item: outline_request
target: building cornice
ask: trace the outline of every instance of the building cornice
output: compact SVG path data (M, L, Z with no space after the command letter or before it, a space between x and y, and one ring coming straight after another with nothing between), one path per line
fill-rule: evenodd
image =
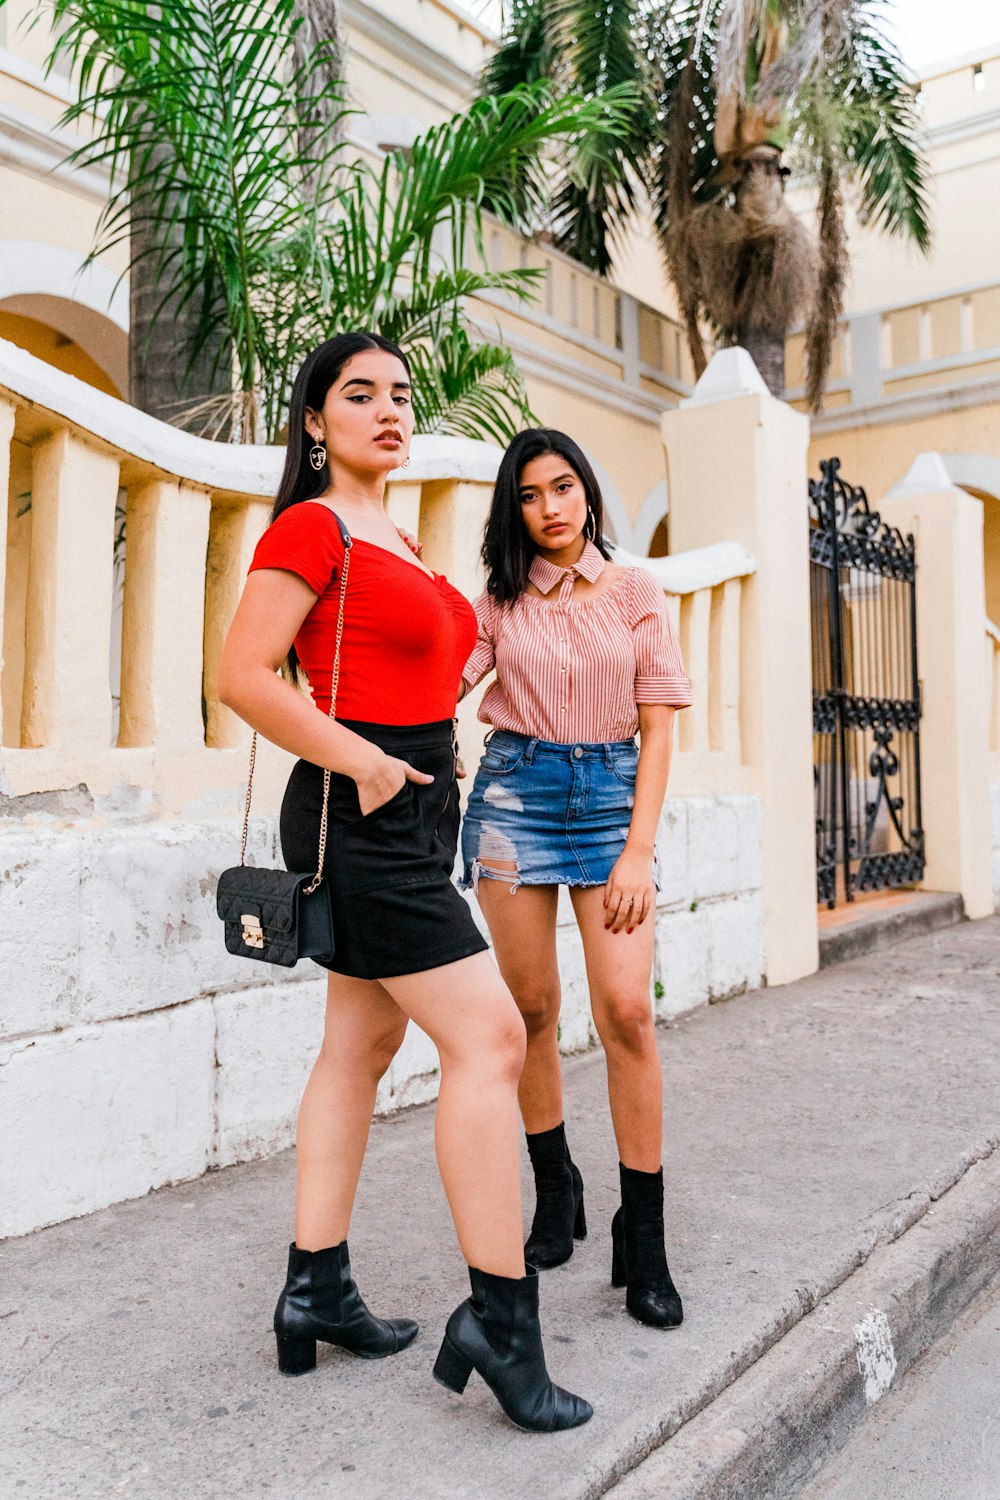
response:
M923 143L926 149L933 150L939 149L995 133L1000 129L1000 107L991 110L954 119L926 129L923 134Z
M84 137L64 127L52 125L35 116L0 100L0 162L42 180L55 181L58 186L103 206L109 196L110 176L106 169L95 166L67 166L66 157L86 143Z
M64 105L75 103L76 95L68 79L53 71L47 72L8 48L0 47L0 76L6 76L35 89Z
M470 95L477 82L477 73L424 41L385 14L358 0L340 0L337 13L347 29L386 48L396 58L415 67L426 76L464 95Z
M916 77L922 84L943 76L977 66L1000 57L1000 47L994 42L961 54L946 58L941 61L915 70Z
M915 393L885 399L867 406L851 406L835 408L811 418L811 430L814 435L831 432L912 422L951 412L1000 401L1000 376L994 375L957 385L938 387Z

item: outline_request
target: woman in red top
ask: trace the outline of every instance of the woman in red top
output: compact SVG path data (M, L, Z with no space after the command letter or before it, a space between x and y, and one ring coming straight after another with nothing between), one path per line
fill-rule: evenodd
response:
M220 666L220 697L253 727L297 756L280 814L283 855L290 870L316 869L324 768L330 771L328 878L337 952L322 964L329 972L325 1039L302 1100L298 1121L296 1235L274 1320L280 1368L291 1375L314 1367L317 1338L372 1359L403 1350L417 1334L414 1322L373 1317L351 1279L347 1234L379 1081L399 1047L410 1018L432 1038L442 1059L435 1135L439 1166L472 1284L472 1296L451 1315L434 1371L440 1382L460 1392L475 1367L518 1426L550 1431L581 1424L592 1414L589 1404L551 1384L546 1371L538 1318L537 1272L524 1264L519 1193L517 1083L524 1057L524 1024L450 875L456 851L458 811L452 727L462 667L476 638L472 606L407 551L384 509L386 476L406 462L413 425L409 364L400 350L376 334L351 332L327 341L308 357L292 388L286 463L270 526L258 546ZM345 548L337 516L352 537L336 720L328 716L340 575ZM313 701L277 674L284 663L306 669Z

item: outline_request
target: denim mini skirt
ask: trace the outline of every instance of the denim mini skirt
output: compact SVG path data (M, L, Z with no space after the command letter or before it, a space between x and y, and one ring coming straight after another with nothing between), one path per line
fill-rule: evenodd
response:
M639 751L635 739L606 743L554 743L503 730L491 733L472 788L462 827L463 874L458 884L464 889L477 888L481 877L508 883L512 891L523 885L599 886L605 884L626 843L632 814Z

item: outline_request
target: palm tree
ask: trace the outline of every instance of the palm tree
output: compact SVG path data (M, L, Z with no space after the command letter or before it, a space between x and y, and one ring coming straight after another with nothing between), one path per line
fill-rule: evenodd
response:
M205 411L224 406L231 387L232 346L225 336L217 349L199 340L199 308L178 293L163 304L157 262L164 226L137 218L130 223L129 336L129 402L159 419L181 424L202 425ZM315 134L338 129L342 112L338 96L332 96L326 85L337 84L341 76L341 52L334 0L295 0L293 28L293 67L307 89L317 94L315 109L317 124L304 130L298 146L304 159L313 154ZM165 235L173 248L180 248L184 228L178 223ZM139 184L130 180L129 197L138 196ZM220 437L229 430L225 419L216 425ZM160 148L166 162L169 158L169 146ZM140 177L136 167L129 179Z
M631 133L594 162L590 197L572 211L566 193L556 198L568 209L561 221L548 224L561 248L603 271L610 263L615 240L643 207L650 212L678 300L696 370L705 368L705 328L718 339L748 346L773 392L784 391L784 339L800 317L807 319L807 392L812 409L819 409L844 292L846 270L845 193L852 190L861 219L928 249L927 171L918 146L917 106L899 54L882 29L883 0L604 0L599 8L579 0L515 0L499 50L483 75L487 95L529 77L550 78L556 88L601 87L602 68L641 87L645 105L633 115ZM817 190L815 235L785 201L786 158Z
M487 289L530 298L537 272L466 269L465 244L482 240L481 205L487 196L511 219L544 211L545 177L540 161L548 143L564 139L576 152L581 135L613 136L622 126L624 107L614 96L586 102L567 96L554 100L543 84L484 101L376 166L351 154L341 125L347 113L338 73L336 33L330 0L175 0L157 7L144 0L53 0L57 27L53 55L68 54L79 82L79 97L65 118L86 119L94 135L72 160L107 164L113 183L93 253L127 244L132 276L145 274L157 292L147 314L154 331L166 321L181 325L180 369L201 376L200 397L171 415L247 441L274 440L283 428L291 377L307 350L340 326L377 326L405 342L421 374L417 413L421 428L506 438L529 414L521 376L503 343L487 348L471 344L461 316L465 300ZM205 366L225 392L205 396Z

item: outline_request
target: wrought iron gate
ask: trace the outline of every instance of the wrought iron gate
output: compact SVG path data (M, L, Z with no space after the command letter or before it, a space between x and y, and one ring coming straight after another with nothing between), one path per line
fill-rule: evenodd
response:
M920 693L917 665L914 539L885 524L869 507L865 492L840 478L840 460L834 458L821 462L821 479L809 481L811 614L815 799L818 900L831 907L864 891L915 884L922 878L924 864L919 745Z

